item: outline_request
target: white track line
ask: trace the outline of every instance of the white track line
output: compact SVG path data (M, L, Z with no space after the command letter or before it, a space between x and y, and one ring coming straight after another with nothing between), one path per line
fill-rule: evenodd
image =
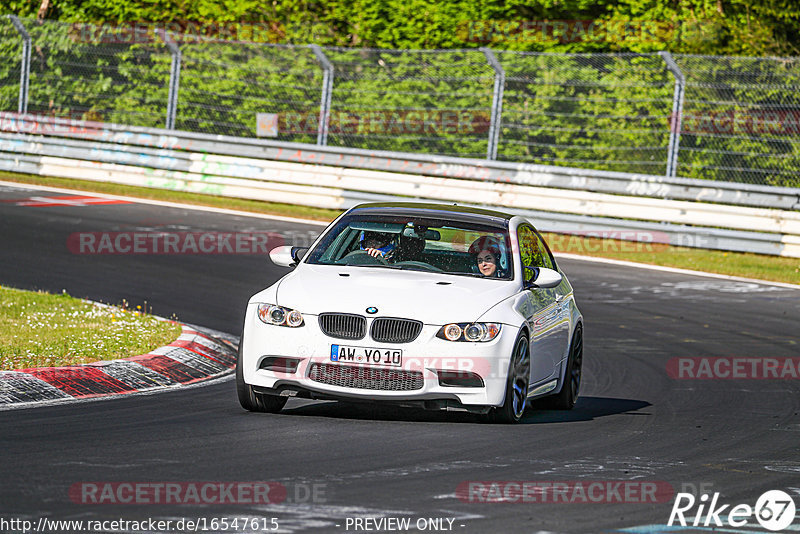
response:
M18 188L27 188L69 194L83 194L118 200L124 200L130 202L216 213L220 213L240 216L321 226L327 226L328 223L319 221L292 217L262 214L250 212L162 201L153 200L91 192L81 190L60 188L15 182L0 181L0 186L6 186ZM557 257L636 268L681 274L768 285L798 290L800 285L712 273L626 261L564 253L554 253Z
M651 270L681 274L737 281L782 287L791 289L800 290L800 285L756 279L699 271L655 265L619 260L604 258L584 256L567 253L559 253L554 253L555 257L570 259L630 267Z
M61 188L16 182L0 181L0 186L28 189L33 189L51 192L78 195L86 195L129 202L184 209L241 216L306 224L326 227L329 223L320 221L283 216L263 214L251 212L179 203L115 195L82 190Z

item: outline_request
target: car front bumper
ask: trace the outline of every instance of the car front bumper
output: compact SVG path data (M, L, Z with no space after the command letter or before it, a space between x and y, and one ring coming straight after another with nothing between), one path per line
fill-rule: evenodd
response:
M257 317L256 305L251 303L248 307L242 339L242 368L244 381L260 392L314 398L343 398L417 404L421 402L428 408L467 409L501 405L504 398L509 360L518 332L518 327L504 325L497 338L489 342L451 342L435 337L442 325L425 325L417 338L411 343L378 343L368 336L359 340L345 340L327 336L321 329L316 315L305 315L304 327L293 328L263 324ZM381 349L402 349L402 362L399 367L377 366L331 361L331 345L340 345ZM439 371L444 371L448 377L463 377L467 373L478 375L483 382L483 386L443 385ZM260 367L269 358L286 358L297 368L266 369Z

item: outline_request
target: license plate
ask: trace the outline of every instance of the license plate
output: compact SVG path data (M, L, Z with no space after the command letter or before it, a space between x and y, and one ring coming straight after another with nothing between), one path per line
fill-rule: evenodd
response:
M402 367L402 349L387 349L339 345L333 344L331 347L330 359L334 362L351 363L397 367Z

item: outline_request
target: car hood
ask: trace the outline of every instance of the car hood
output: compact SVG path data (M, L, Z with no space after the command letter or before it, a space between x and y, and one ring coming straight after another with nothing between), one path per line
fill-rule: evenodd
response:
M277 289L277 304L309 314L317 314L325 312L339 312L366 315L367 307L377 307L377 316L410 318L419 320L426 324L445 324L451 322L466 322L478 320L485 312L499 302L517 293L516 283L509 281L488 280L479 278L413 271L365 267L344 267L305 264L281 280Z

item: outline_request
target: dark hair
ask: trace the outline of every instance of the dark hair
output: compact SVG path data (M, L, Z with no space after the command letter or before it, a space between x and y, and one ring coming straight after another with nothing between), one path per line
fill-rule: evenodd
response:
M469 253L476 257L482 250L486 250L493 254L496 263L499 262L501 255L502 257L501 251L496 239L490 236L482 236L474 241L469 248Z

